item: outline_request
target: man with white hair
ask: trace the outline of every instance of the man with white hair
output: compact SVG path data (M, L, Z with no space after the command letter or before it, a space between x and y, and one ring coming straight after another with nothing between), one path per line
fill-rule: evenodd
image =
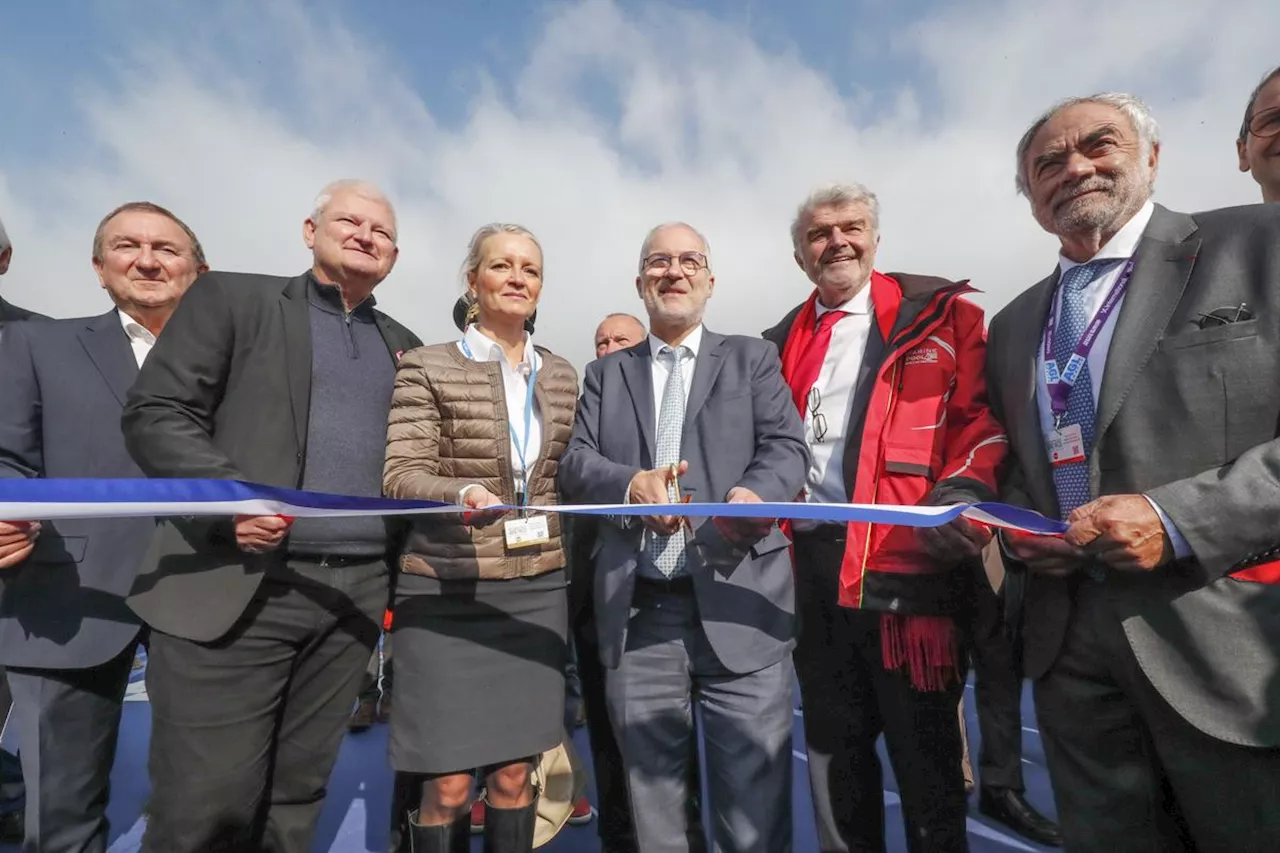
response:
M1008 430L1012 453L1001 479L1001 498L1067 522L1065 536L1000 535L1007 567L1027 575L1022 624L1025 675L1033 680L1041 732L1067 851L1233 851L1274 849L1280 836L1280 704L1276 696L1280 654L1280 382L1280 343L1275 332L1280 309L1280 205L1258 205L1187 215L1151 202L1160 154L1159 130L1146 105L1132 95L1108 93L1066 100L1038 117L1016 145L1016 182L1038 223L1061 242L1052 273L1016 298L992 320L987 367L992 406Z
M964 687L966 623L989 534L961 518L942 528L920 530L881 524L793 523L799 633L794 658L802 696L809 775L822 851L882 851L884 843L884 795L876 740L883 733L896 776L910 850L937 853L967 850L965 796L957 706ZM987 409L983 372L985 342L983 311L965 296L975 290L967 282L875 270L880 234L880 202L866 186L851 184L819 188L800 205L792 225L793 258L813 284L809 297L763 336L777 345L792 405L802 416L811 457L803 498L813 502L906 504L972 502L994 497L995 473L1008 450L1003 431Z
M164 519L128 603L152 629L146 680L153 716L150 748L151 796L142 850L154 853L243 850L303 853L310 848L327 782L388 603L388 558L399 551L400 523L375 517L330 519L240 516L221 519ZM339 181L325 188L302 228L313 256L312 269L292 278L220 272L203 274L193 285L129 391L123 419L127 447L143 471L151 477L228 479L357 496L380 496L388 414L398 358L421 341L374 306L373 289L389 275L398 254L395 212L382 192L363 182Z
M46 319L40 315L12 304L0 297L0 334L3 334L3 327L6 322L16 322L31 319ZM13 245L6 231L2 221L0 221L0 277L8 271L13 254Z

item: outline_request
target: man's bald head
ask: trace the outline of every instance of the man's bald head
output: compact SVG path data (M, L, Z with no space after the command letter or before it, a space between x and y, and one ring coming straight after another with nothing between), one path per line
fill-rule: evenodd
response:
M597 328L594 339L597 359L616 351L636 345L644 338L647 333L643 322L630 314L622 313L615 313L607 316Z

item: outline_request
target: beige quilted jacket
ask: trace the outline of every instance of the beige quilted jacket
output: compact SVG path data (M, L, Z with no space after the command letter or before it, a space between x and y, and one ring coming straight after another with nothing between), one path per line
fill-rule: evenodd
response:
M497 362L476 362L466 358L454 343L421 347L405 353L399 363L389 420L383 491L391 498L456 502L460 488L478 482L507 503L515 503L506 406L500 367ZM550 542L508 551L503 534L503 519L483 527L466 527L457 514L416 518L399 560L401 571L446 579L505 579L538 575L565 566L560 520L556 514L549 515ZM577 373L567 361L538 346L542 361L533 390L543 422L543 442L529 482L530 504L557 503L556 480L558 460L570 439L578 396Z

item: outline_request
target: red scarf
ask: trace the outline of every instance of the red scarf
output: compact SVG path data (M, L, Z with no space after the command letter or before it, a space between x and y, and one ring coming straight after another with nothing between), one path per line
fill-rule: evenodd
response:
M883 614L881 618L882 663L887 671L907 669L914 687L921 691L941 691L960 679L960 644L954 620L948 616ZM817 316L817 290L797 313L781 355L783 376L792 390L793 400L803 421L807 412L807 397L819 374L830 343L832 327L841 317L828 320ZM874 271L869 284L877 322L886 342L891 332L901 298L901 289L893 279ZM855 539L851 529L843 559L843 566L862 558L854 552ZM783 522L784 532L791 537L791 524Z

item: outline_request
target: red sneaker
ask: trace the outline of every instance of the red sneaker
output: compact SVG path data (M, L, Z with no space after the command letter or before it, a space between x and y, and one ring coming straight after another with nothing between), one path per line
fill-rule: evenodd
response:
M573 810L568 820L569 825L580 826L590 823L594 816L595 812L584 794L576 802Z
M486 808L483 798L478 798L473 804L471 808L470 826L472 834L483 834L485 825Z

